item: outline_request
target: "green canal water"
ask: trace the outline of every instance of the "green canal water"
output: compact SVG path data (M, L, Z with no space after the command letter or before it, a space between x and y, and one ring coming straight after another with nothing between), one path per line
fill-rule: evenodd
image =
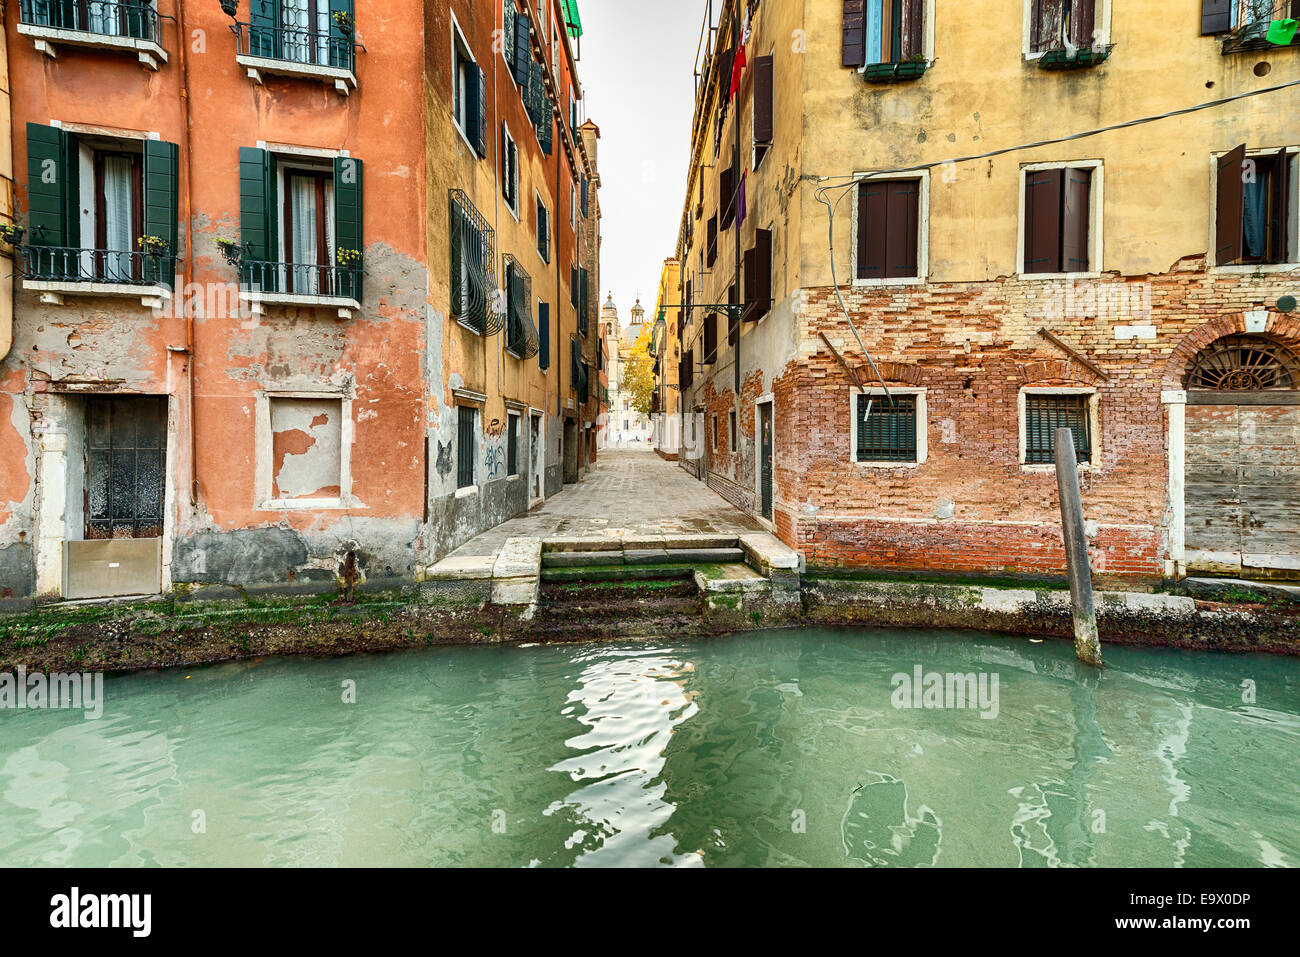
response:
M709 641L493 648L449 648L369 657L263 660L108 679L102 719L65 711L0 711L0 863L7 865L463 865L1178 866L1300 865L1300 660L1106 648L1109 666L1099 678L1075 666L1071 644L951 633L804 630L753 634ZM966 707L895 707L918 667L925 674L974 674L986 693Z

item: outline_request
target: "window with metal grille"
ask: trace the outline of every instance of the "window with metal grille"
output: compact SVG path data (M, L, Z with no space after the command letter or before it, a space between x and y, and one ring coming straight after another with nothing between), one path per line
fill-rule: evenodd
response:
M856 461L884 461L913 462L917 461L916 399L915 395L861 395L857 396Z
M495 234L466 194L459 190L450 190L451 302L453 316L457 321L484 336L494 335L502 329L505 317L490 310L490 298L496 283L495 254Z
M478 410L467 406L457 406L458 431L457 464L458 488L475 486L475 429Z
M1025 395L1025 443L1027 464L1055 464L1055 431L1068 426L1072 431L1077 459L1082 463L1091 461L1091 443L1089 405L1090 396L1085 394L1075 395Z
M511 412L508 416L507 443L507 472L509 476L519 475L518 462L520 416Z

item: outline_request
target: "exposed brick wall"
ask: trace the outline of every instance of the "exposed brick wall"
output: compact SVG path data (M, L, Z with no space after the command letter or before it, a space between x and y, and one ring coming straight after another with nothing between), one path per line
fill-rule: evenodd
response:
M850 377L817 333L824 331L866 385L877 384L829 288L806 289L800 331L801 357L783 369L772 385L776 406L776 488L778 533L813 564L972 571L1058 573L1064 570L1054 470L1020 465L1019 393L1023 386L1094 387L1100 396L1099 461L1081 472L1085 517L1099 526L1092 544L1097 572L1148 579L1160 575L1167 545L1167 425L1161 390L1182 388L1182 377L1197 351L1221 336L1247 331L1246 312L1266 310L1295 283L1286 277L1206 274L1201 260L1186 260L1166 275L1125 279L1116 275L1073 286L1007 278L978 283L843 290L856 326L888 384L926 388L928 459L917 467L864 466L850 461ZM1265 332L1288 345L1300 343L1300 321L1269 310ZM1038 334L1044 327L1101 368L1101 377ZM1156 338L1118 338L1115 326L1154 325Z

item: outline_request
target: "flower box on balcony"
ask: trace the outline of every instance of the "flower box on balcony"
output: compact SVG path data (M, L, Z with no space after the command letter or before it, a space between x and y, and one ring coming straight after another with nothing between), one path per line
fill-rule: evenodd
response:
M921 59L896 62L869 64L863 69L863 75L867 82L879 84L901 82L916 79L923 75L929 67L928 61Z
M1102 46L1076 49L1072 57L1065 49L1055 49L1046 51L1037 61L1038 67L1044 70L1059 71L1089 68L1104 62L1110 54L1114 44L1108 44Z

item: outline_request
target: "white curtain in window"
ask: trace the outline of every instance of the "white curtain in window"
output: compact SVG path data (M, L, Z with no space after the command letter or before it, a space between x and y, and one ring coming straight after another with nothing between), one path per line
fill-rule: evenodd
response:
M134 246L132 215L132 163L128 156L104 156L103 163L105 272L109 281L130 279L132 274L131 254Z
M301 175L289 178L292 222L292 233L290 237L290 260L293 264L293 291L300 294L318 294L319 269L310 268L320 260L317 238L318 226L318 214L316 184L313 179Z
M281 19L285 32L283 46L283 58L298 62L329 64L329 40L331 21L327 0L281 0Z

